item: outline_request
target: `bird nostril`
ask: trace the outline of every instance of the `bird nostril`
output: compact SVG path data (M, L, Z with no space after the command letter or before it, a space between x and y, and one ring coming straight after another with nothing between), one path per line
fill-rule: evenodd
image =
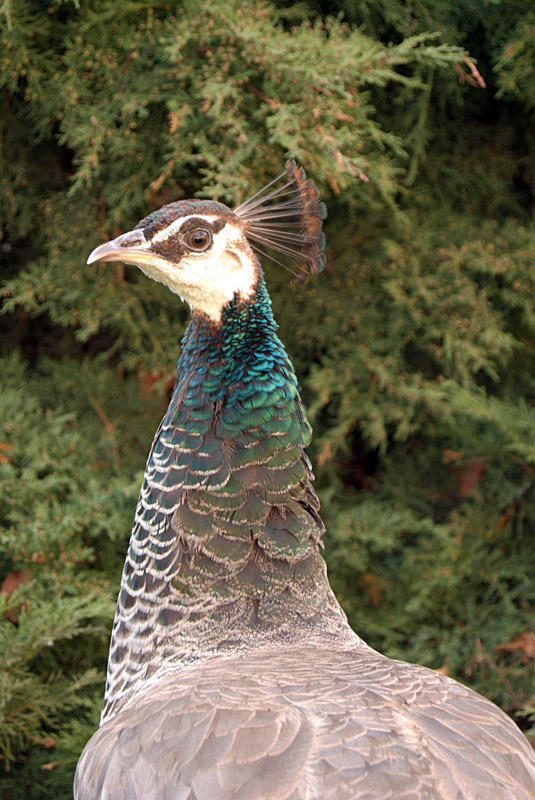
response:
M130 247L140 245L145 243L145 239L144 235L140 232L136 232L129 235L121 239L120 243L120 247Z

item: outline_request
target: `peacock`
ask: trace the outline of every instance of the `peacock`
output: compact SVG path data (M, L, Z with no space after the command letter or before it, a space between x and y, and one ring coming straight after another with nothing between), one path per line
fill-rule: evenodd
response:
M535 796L535 754L515 724L491 702L448 677L421 666L390 659L368 646L350 627L330 587L321 549L324 530L306 449L312 437L291 360L279 338L259 257L280 261L301 279L320 271L325 263L322 222L326 214L314 184L294 161L288 161L282 174L234 210L219 202L195 199L172 202L144 218L134 229L94 249L87 262L120 261L138 266L148 277L161 282L191 306L191 317L182 341L173 395L150 450L123 572L112 635L101 724L80 756L75 779L75 800L409 800L533 800Z

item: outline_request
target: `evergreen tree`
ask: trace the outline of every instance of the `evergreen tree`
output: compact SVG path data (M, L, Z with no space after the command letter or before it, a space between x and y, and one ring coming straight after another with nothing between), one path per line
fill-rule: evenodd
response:
M98 719L115 598L147 449L165 407L186 315L167 290L120 265L84 265L88 252L169 200L198 195L235 203L276 175L287 155L298 159L320 186L329 209L327 271L304 287L289 285L286 274L266 264L274 309L298 372L315 431L312 453L322 499L330 577L355 629L381 651L445 671L499 703L535 739L535 561L532 534L535 523L535 296L533 214L535 16L530 1L471 0L455 5L446 0L282 3L270 0L193 2L141 0L11 0L0 5L0 77L4 94L1 128L0 196L2 285L0 435L0 664L0 799L70 798L73 765Z

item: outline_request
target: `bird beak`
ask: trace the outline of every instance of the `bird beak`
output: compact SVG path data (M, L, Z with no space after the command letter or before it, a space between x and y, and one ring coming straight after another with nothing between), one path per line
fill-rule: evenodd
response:
M121 261L134 264L142 264L154 260L154 254L149 251L150 244L145 238L143 230L137 229L125 233L99 246L92 251L87 260L88 265L98 261Z

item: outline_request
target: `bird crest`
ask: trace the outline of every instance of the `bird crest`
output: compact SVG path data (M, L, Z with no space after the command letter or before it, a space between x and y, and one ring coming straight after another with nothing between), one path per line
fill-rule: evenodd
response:
M235 209L233 213L246 223L245 234L259 255L267 257L291 272L299 279L304 281L311 275L320 272L325 266L325 237L321 229L327 214L326 205L320 201L317 189L313 181L307 178L305 171L293 160L288 160L283 172ZM275 254L280 254L284 260L280 261Z

